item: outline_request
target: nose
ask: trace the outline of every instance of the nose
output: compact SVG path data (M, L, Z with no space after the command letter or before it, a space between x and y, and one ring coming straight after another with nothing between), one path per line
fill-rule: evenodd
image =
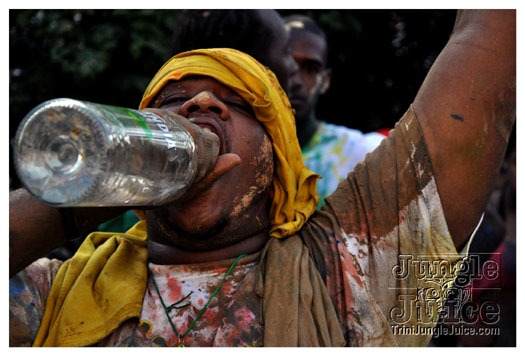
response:
M293 76L298 73L299 69L299 66L297 62L293 57L294 56L290 55L288 67L289 67L289 70L290 76Z
M297 87L302 87L304 83L303 82L303 76L301 71L294 71L296 72L289 77L291 78L290 80L292 87L292 88Z
M229 116L229 111L227 106L212 93L208 91L204 91L199 93L184 103L181 108L181 114L186 117L189 117L189 115L196 112L207 113L211 112L217 114L223 120L227 120Z

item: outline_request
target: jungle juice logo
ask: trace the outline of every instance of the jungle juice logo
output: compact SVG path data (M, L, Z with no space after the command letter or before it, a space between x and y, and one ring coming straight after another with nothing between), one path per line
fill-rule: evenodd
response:
M460 260L455 256L444 256L440 259L430 256L399 255L398 264L392 268L392 274L396 282L396 305L391 308L389 318L392 331L394 335L432 335L436 337L442 334L472 334L483 335L500 332L494 325L500 321L500 307L494 299L479 298L480 292L476 287L480 281L488 281L492 289L498 289L501 267L500 254L475 254ZM439 319L441 325L435 325Z

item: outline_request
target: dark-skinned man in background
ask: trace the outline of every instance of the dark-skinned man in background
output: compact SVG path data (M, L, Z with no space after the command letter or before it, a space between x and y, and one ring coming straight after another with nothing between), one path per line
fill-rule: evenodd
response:
M384 136L378 133L372 133L364 134L360 131L343 126L332 124L318 119L316 111L319 97L329 89L331 76L331 69L327 67L328 45L324 31L311 19L305 16L294 15L283 18L286 28L290 32L292 55L300 68L292 78L290 90L287 94L294 109L298 136L306 166L323 177L318 183L318 191L320 198L320 206L324 205L324 198L335 190L340 181L344 179L349 171L353 170L356 164L364 159L366 154L374 150L380 143ZM347 120L349 127L354 119L350 115Z

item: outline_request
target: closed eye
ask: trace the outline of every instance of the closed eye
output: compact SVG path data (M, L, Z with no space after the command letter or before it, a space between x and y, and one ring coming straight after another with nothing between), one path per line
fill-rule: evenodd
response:
M180 106L184 104L188 99L189 98L183 97L166 97L160 104L160 108L167 107Z
M251 116L255 116L253 110L251 106L243 102L244 103L241 103L233 101L227 101L226 103L229 107L233 107L238 110L240 110L251 115Z

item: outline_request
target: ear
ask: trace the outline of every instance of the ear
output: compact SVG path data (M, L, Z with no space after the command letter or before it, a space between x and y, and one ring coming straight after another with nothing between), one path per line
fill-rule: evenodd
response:
M322 81L321 85L320 92L321 95L325 94L328 89L329 89L331 81L331 73L332 73L330 68L326 68L328 69L324 69L322 74Z

